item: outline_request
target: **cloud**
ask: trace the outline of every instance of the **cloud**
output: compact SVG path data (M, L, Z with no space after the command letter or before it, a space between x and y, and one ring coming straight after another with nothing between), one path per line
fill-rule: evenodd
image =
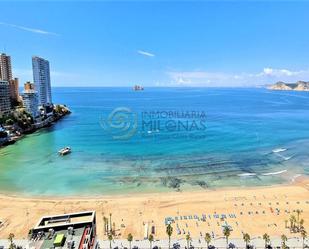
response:
M39 34L46 35L50 35L59 36L59 34L52 32L47 31L39 29L31 28L23 26L12 24L10 23L0 22L0 25L6 26L14 28L25 31Z
M138 50L137 53L138 53L145 56L149 57L153 57L156 56L152 53L146 51Z
M295 76L300 74L304 71L292 71L285 69L278 69L268 68L264 68L262 74L263 75L279 77L286 76Z
M272 84L278 81L293 82L300 80L309 80L309 69L296 71L285 69L278 69L269 67L265 67L261 72L253 73L246 73L248 72L238 73L212 72L208 71L172 71L166 72L170 80L168 85L173 86L205 86L216 87L220 86L224 87L235 86L241 87L239 86L255 86L268 84Z

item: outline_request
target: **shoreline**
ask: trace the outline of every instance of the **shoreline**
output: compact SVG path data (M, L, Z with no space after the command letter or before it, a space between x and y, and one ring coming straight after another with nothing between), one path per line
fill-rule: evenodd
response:
M29 135L42 130L48 128L52 126L66 117L66 116L71 114L71 111L64 105L63 104L63 109L64 107L66 112L60 113L55 113L47 119L42 123L38 124L37 123L33 123L31 128L25 129L27 130L17 131L21 134L13 136L10 136L7 141L0 144L0 150L10 145L12 145L21 140L25 138ZM0 128L2 125L4 124L0 124ZM15 122L14 125L16 125Z
M232 237L242 237L242 232L247 232L253 236L261 236L265 231L274 237L285 233L289 236L298 236L294 233L290 234L288 229L284 229L284 220L289 218L295 209L300 209L305 222L305 226L308 231L309 209L309 177L303 177L292 183L283 185L267 187L235 188L229 188L213 190L144 194L114 195L95 197L80 197L76 196L66 197L42 197L44 198L7 195L0 194L0 219L2 223L0 230L0 237L6 237L10 232L14 231L16 238L26 238L28 231L36 224L40 217L46 215L67 213L90 210L95 210L97 214L98 234L100 239L106 239L103 230L103 216L108 216L111 212L119 236L114 239L125 239L128 233L133 233L135 238L142 239L144 232L144 224L154 225L156 229L156 238L166 238L164 221L166 217L173 217L183 215L194 215L235 214L237 218L224 220L233 226ZM200 232L206 232L213 231L216 236L222 236L220 220L211 219L207 222L203 222L197 226L194 221L178 221L182 229L190 229L193 238L198 237ZM178 235L174 232L173 238L184 238L185 235ZM255 220L256 225L252 227L252 219Z
M170 191L163 191L139 192L121 193L107 194L93 195L86 193L79 195L46 195L26 194L18 192L0 192L0 198L6 197L9 198L18 198L32 200L98 200L104 198L111 199L118 199L134 197L146 197L160 195L174 195L192 193L200 193L200 194L212 192L230 191L243 190L256 190L268 188L272 188L293 186L306 184L308 182L309 187L309 176L301 174L297 174L288 181L281 183L269 185L249 186L241 185L243 186L225 186L214 188L208 188L200 189L202 188L194 189L187 189L179 191L174 190L170 188Z

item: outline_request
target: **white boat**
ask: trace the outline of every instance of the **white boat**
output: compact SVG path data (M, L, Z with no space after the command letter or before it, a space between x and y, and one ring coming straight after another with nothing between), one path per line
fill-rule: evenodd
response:
M71 153L71 148L70 147L66 147L62 149L57 152L62 156L66 155L70 153Z

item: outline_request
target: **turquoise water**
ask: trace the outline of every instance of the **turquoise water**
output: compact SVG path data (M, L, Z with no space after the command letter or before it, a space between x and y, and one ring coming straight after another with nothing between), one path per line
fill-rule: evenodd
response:
M191 189L216 188L231 186L254 186L278 184L293 180L298 174L309 174L309 92L299 92L270 91L265 89L220 89L198 88L148 88L142 92L135 92L128 88L53 88L53 100L58 103L65 103L72 109L72 114L51 127L30 135L14 144L0 150L0 192L10 192L28 195L96 195L144 192L175 191ZM130 125L133 132L125 139L114 139L119 134L117 129L108 127L107 117L114 109L120 107L128 109L132 112ZM164 114L171 112L178 113L191 112L206 114L195 118L176 116L167 119L162 116L153 119L161 122L162 127L143 126L143 122L150 120L144 114L152 112ZM72 153L64 157L57 156L57 151L66 146L72 147ZM184 124L178 129L166 129L166 121ZM199 125L193 129L183 128L188 121L191 125L193 120ZM272 152L280 148L285 150L280 152ZM133 127L136 121L137 127Z

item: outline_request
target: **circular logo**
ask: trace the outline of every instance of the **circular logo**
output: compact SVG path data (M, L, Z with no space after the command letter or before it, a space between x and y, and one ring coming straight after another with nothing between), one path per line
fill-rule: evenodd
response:
M103 129L110 133L113 139L122 140L128 139L130 138L136 133L137 129L138 120L137 118L137 114L133 112L129 108L125 107L119 107L117 108L116 108L109 114L107 118L102 118L100 122L101 125Z

